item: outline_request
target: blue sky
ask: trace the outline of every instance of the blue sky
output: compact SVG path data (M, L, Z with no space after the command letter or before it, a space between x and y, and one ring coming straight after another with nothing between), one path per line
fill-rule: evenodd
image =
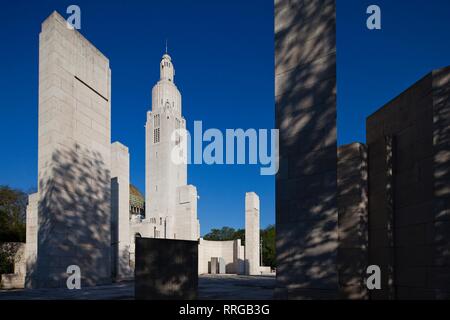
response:
M337 0L337 40L338 104L338 140L340 144L344 144L355 141L365 141L365 118L417 81L433 69L450 65L450 43L449 39L450 25L450 0L431 0L427 1L417 0ZM380 6L382 14L382 30L371 31L366 28L366 10L368 6L374 4Z
M159 1L31 1L18 0L1 4L0 14L2 47L0 53L0 134L2 143L0 161L0 183L27 190L36 187L37 165L37 149L38 37L41 22L55 9L64 15L68 5L76 4L81 7L82 17L81 33L110 59L112 74L112 141L119 140L131 149L131 181L143 192L145 182L144 169L145 143L144 128L146 111L150 109L151 89L159 77L159 63L167 38L176 71L175 81L183 96L183 112L191 129L195 120L203 120L203 128L274 128L274 95L273 4L272 0L182 1L171 0ZM450 27L450 2L446 0L409 0L387 1L337 0L338 42L338 136L340 144L365 140L365 118L432 69L450 64L450 43L447 38ZM197 186L200 197L198 211L203 235L212 228L225 226L244 227L244 197L246 191L255 191L261 196L261 226L275 222L274 178L259 176L259 166L191 166L189 168L189 182ZM370 31L365 28L366 9L369 4L378 4L382 9L382 31Z

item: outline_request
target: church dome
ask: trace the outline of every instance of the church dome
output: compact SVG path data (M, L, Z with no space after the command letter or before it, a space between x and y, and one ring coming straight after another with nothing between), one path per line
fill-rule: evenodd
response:
M130 184L130 205L136 207L140 208L144 208L145 206L145 200L143 195L142 194L134 185Z

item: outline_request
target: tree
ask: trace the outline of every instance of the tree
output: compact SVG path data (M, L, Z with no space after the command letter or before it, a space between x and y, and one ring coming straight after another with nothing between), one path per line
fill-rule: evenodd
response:
M277 267L276 266L275 245L275 226L273 225L269 225L268 227L262 230L261 231L262 246L263 264L265 266L269 266L273 268Z
M0 186L0 242L25 242L25 233L26 229L25 225L27 198L27 194L19 190L13 189L7 186Z
M235 229L233 228L228 227L224 227L221 229L212 229L210 233L206 234L204 237L205 240L220 241L234 240Z

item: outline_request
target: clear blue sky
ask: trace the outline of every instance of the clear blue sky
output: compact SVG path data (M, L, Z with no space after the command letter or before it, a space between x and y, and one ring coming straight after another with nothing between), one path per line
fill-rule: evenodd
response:
M82 11L82 34L110 59L112 71L112 138L129 146L131 155L131 180L140 190L144 192L144 128L146 111L150 109L151 88L159 77L159 62L164 50L165 38L169 40L169 48L176 70L176 82L183 96L183 112L191 129L194 120L202 120L204 128L272 128L274 124L274 101L273 2L269 0L240 1L236 0L218 1L132 1L29 1L18 0L2 3L0 11L2 47L0 53L0 133L2 143L0 161L0 183L27 190L36 187L37 165L37 149L38 35L41 22L55 9L64 15L68 4L78 4ZM407 0L386 1L338 0L338 135L340 144L365 140L365 118L389 100L434 68L450 64L450 42L448 38L450 27L450 0ZM198 210L203 235L212 228L225 226L244 227L244 196L246 191L255 191L261 196L261 225L265 226L274 222L274 177L261 177L257 166L191 166L189 168L189 182L197 186L200 197ZM365 26L366 17L365 10L369 4L379 4L382 9L382 31L368 31Z
M337 0L337 9L338 115L338 140L340 144L344 144L355 141L365 141L365 118L417 81L433 69L450 65L450 0ZM366 10L368 6L374 4L381 6L382 16L382 31L371 31L366 28Z

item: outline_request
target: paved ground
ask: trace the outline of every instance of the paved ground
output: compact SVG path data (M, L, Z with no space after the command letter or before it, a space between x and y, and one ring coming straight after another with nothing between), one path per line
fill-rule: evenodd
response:
M249 276L227 275L203 275L199 277L199 299L211 300L216 299L222 299L226 300L233 299L241 300L250 299L259 299L263 300L272 299L275 277L270 275L266 276ZM82 290L54 289L18 290L0 290L0 300L27 300L58 299L64 300L69 299L110 300L108 299L126 300L130 300L134 299L134 282L125 282L112 285L81 289Z

